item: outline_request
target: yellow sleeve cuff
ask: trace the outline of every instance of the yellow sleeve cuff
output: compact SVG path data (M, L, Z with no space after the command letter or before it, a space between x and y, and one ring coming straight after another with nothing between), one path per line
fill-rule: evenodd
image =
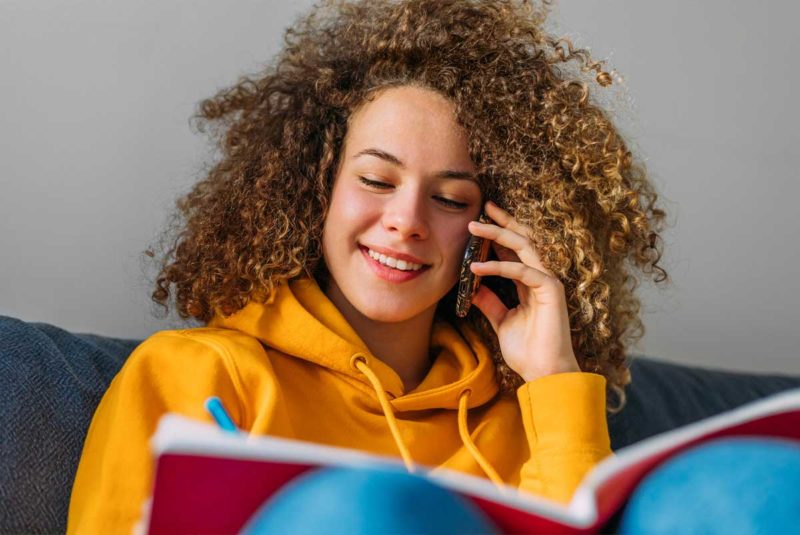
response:
M564 449L576 450L591 449L610 450L610 441L606 416L606 379L602 375L586 372L566 372L545 376L526 383L517 389L517 396L522 411L523 423L532 445L535 444L537 450Z

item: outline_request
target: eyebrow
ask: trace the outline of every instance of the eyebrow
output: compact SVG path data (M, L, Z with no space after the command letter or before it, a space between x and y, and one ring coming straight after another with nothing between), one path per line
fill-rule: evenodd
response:
M352 157L352 160L365 155L373 156L379 158L403 169L407 167L398 157L378 148L368 148L359 152ZM475 174L468 171L462 171L449 169L445 169L434 174L434 177L439 178L451 179L476 180Z

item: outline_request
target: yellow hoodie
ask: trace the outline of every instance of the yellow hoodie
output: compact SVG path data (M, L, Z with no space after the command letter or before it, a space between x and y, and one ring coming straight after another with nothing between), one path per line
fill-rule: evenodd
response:
M281 285L270 304L252 302L228 319L218 315L206 327L158 332L147 339L132 353L100 402L89 428L71 496L67 534L130 534L151 491L153 464L148 444L160 417L168 411L211 422L203 404L209 396L219 396L238 427L252 433L279 436L403 457L410 469L417 463L453 469L503 482L560 502L567 502L586 473L611 452L605 412L605 377L583 372L553 374L527 383L518 388L516 398L500 397L491 358L475 332L462 322L456 327L438 320L433 326L431 343L436 356L426 377L414 390L406 393L398 373L372 355L363 342L312 278Z

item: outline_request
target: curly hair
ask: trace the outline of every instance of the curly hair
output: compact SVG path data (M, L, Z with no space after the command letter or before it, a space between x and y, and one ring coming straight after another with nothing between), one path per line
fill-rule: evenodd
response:
M631 382L626 347L644 335L632 267L662 282L669 278L660 265L664 211L655 207L657 196L641 163L635 160L607 113L590 96L591 70L601 88L612 84L612 76L583 49L575 49L569 39L553 37L542 30L550 2L535 5L523 0L322 0L284 32L284 47L260 74L240 77L234 85L201 102L195 116L198 131L209 134L219 149L219 158L190 192L178 200L175 223L166 232L172 236L162 258L151 299L168 310L172 290L178 315L206 322L217 312L230 316L253 299L267 300L279 284L303 276L315 277L323 286L329 276L322 257L322 232L349 117L361 105L388 87L412 84L437 91L453 102L457 122L464 128L482 192L534 232L530 237L546 266L564 283L573 345L581 370L603 374L618 403L606 408L614 414L626 404L624 385ZM504 363L493 328L475 306L464 319L478 331L492 352L502 393L509 395L524 381ZM483 281L510 308L520 304L513 281L487 276ZM455 323L455 287L437 304L437 317ZM569 74L572 61L581 68Z

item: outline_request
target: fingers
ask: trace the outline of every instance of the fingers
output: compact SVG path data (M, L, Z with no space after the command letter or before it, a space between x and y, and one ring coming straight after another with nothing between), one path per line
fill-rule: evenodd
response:
M528 233L530 229L519 223L506 211L495 204L491 201L486 201L486 214L500 226L511 230L528 238Z
M473 298L472 303L486 316L496 333L499 332L499 326L503 321L508 311L508 309L496 294L490 290L485 285L481 285Z
M470 269L475 273L482 276L491 275L496 275L518 281L528 287L534 288L539 288L551 284L557 280L546 273L519 262L495 261L488 261L486 262L474 262L470 265Z
M508 213L490 202L486 202L487 213L498 225L482 223L475 221L469 223L469 231L475 235L489 239L498 244L515 252L520 260L526 265L543 272L551 277L555 277L552 271L544 266L529 237L530 233L529 229L518 222ZM502 260L512 260L506 256L498 253L498 257Z
M495 241L501 245L511 249L519 255L525 252L525 249L531 245L526 238L515 232L509 229L500 227L492 224L486 224L475 221L469 222L469 230L475 234Z

